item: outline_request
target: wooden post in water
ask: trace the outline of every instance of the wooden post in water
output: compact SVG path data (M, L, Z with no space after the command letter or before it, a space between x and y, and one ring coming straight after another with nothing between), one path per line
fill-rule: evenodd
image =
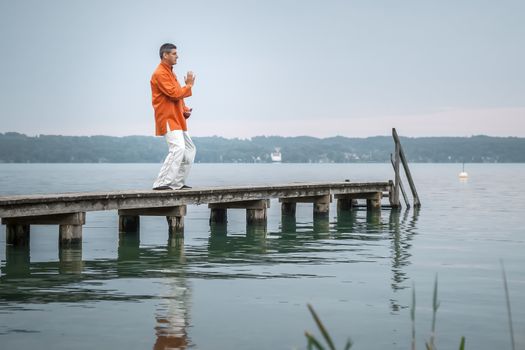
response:
M324 217L328 217L329 215L329 210L331 199L331 195L323 195L325 196L320 196L314 200L313 211L314 218L315 217L321 218Z
M295 217L296 215L296 203L294 202L282 202L281 205L281 212L282 216L291 217Z
M246 209L246 221L248 225L255 224L262 224L266 223L267 219L267 215L266 208L262 208L264 209Z
M134 234L139 234L140 232L140 216L138 215L119 215L119 232L121 233Z
M30 240L30 224L6 224L6 244L16 246L29 246Z
M81 244L82 240L82 225L62 224L59 227L59 246L62 247L71 246Z
M352 198L351 196L339 195L334 195L337 200L337 211L338 213L351 211L353 208L356 203L357 205L357 200Z
M174 207L174 212L167 216L166 217L168 222L169 234L170 239L173 238L180 238L184 237L184 217L187 209L185 204L180 206Z
M395 142L395 154L393 162L394 171L395 175L393 195L393 197L391 201L391 205L394 207L401 207L400 202L399 195L401 183L400 170L400 144L397 142ZM392 160L392 154L391 156L391 162Z
M367 210L369 211L373 211L380 210L381 208L381 206L382 192L378 192L373 194L368 198L367 199Z
M395 141L396 145L399 149L399 157L403 165L412 194L413 194L414 206L416 208L420 207L421 205L416 189L414 182L412 178L410 170L408 166L408 162L405 155L402 147L400 141L399 137L395 128L392 129L392 134ZM396 151L397 154L397 148Z
M246 220L247 224L266 224L267 218L266 210L270 207L270 201L266 199L261 200L252 200L232 202L212 203L208 204L208 206L211 210L210 217L210 224L214 224L225 223L227 218L226 209L246 209Z
M210 225L213 224L226 224L227 222L227 209L225 208L211 208L210 213L210 220L209 218Z
M2 219L2 223L7 225L7 236L6 243L16 245L28 245L29 241L30 225L59 225L59 246L67 246L80 244L82 240L82 227L85 223L85 212L70 213L34 216L13 217Z
M140 216L165 216L168 223L168 231L170 236L184 237L184 218L187 210L186 205L177 205L179 206L146 208L128 209L122 209L118 210L119 220L119 232L127 234L134 234L138 235L140 230Z
M270 206L269 204L269 200L261 200L259 201L255 201L251 206L246 209L246 221L247 225L255 225L262 226L266 227L267 219L267 210Z
M410 208L410 204L402 181L399 174L399 163L398 163L397 167L397 171L398 175L395 178L399 180L398 184L404 199L405 205L409 208ZM399 198L399 191L398 189L397 196L397 202L396 204L395 199L393 193L389 196L391 199L390 203L393 208L401 208L401 206ZM395 172L396 168L392 153L390 156L391 160L391 163ZM394 184L394 188L395 190L395 186Z

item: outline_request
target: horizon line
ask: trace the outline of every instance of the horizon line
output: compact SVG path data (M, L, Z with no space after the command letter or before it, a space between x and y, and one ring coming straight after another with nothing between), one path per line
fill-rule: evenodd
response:
M269 138L273 137L286 138L299 138L304 137L320 139L338 138L339 137L353 139L363 139L379 137L393 137L389 134L364 136L351 136L337 135L321 137L318 136L308 135L286 136L282 135L262 135L258 135L247 137L237 136L239 137L229 137L218 135L192 135L191 138L214 138L212 137L227 139L235 139L250 140L254 138L263 137ZM0 131L0 135L11 134L17 134L29 137L52 136L75 137L112 137L116 138L137 137L146 137L159 138L163 136L138 134L122 135L94 134L87 135L55 134L28 134L16 131ZM402 134L399 134L400 137L407 138L467 138L480 137L503 138L525 138L525 136L521 136L507 135L508 136L481 134L476 134L461 136L453 135L413 136L406 136Z

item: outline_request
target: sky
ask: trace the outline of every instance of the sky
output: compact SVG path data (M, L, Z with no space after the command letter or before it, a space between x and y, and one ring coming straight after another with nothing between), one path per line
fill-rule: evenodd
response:
M525 9L524 0L256 0L126 1L92 0L0 0L0 132L18 132L30 135L154 135L154 118L149 80L159 62L158 49L162 43L171 42L178 46L179 61L174 70L181 81L188 70L195 71L196 80L192 95L185 103L194 109L189 124L190 135L248 138L259 135L328 137L332 136L363 137L390 134L392 126L403 136L463 136L480 135L525 137Z

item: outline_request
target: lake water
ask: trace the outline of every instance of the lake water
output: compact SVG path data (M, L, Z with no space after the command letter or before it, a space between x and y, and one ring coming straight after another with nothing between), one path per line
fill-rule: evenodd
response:
M511 349L500 260L504 262L509 288L517 347L525 348L525 164L468 164L469 180L459 181L460 164L412 164L411 168L422 203L420 212L382 210L380 217L361 210L338 217L333 201L328 222L312 221L312 204L298 204L296 222L281 222L279 202L272 200L268 215L267 232L247 232L243 210L229 210L226 236L210 234L208 206L189 206L185 222L184 245L169 244L166 220L161 217L141 217L141 236L119 241L117 212L88 212L81 249L58 250L58 226L32 226L30 250L5 247L5 226L0 228L0 349L306 349L305 329L320 335L306 305L313 305L340 348L350 336L356 349L409 349L411 338L410 308L413 284L416 291L416 332L418 348L422 350L431 330L433 278L438 274L440 307L437 314L437 347L443 349L458 348L461 335L465 336L468 349ZM0 164L0 195L150 188L159 168L158 164ZM297 181L383 181L394 178L390 164L195 164L189 183L195 187L204 186L287 183Z

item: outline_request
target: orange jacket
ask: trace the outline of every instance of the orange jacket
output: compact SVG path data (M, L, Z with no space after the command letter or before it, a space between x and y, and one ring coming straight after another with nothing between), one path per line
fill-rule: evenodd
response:
M152 93L152 102L155 113L156 136L161 136L167 133L166 123L169 123L170 130L180 130L187 131L186 119L183 112L190 110L186 107L183 99L192 95L191 86L187 86L181 87L175 75L172 71L172 67L162 62L161 62L156 69L153 74L150 81Z

